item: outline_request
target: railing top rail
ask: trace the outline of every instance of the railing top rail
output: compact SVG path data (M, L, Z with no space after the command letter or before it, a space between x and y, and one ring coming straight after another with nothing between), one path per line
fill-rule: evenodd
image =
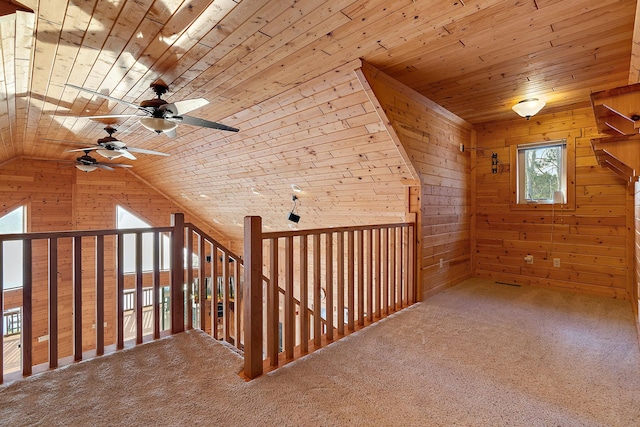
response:
M243 265L242 257L236 254L231 250L226 247L215 239L210 236L205 232L196 226L191 223L185 223L184 225L201 236L202 237L211 242L217 247L227 254L232 258L239 260L240 264Z
M26 233L4 234L0 234L0 242L4 241L23 240L34 240L54 238L90 237L98 236L133 234L141 233L172 232L174 228L169 226L167 227L135 228L121 229L82 230L73 230L49 232L34 232Z
M335 227L316 229L302 230L275 232L262 233L262 239L268 239L290 237L309 235L323 234L339 232L359 231L373 229L393 228L414 226L414 222L406 222L402 223L394 223L386 224L368 225L344 227Z

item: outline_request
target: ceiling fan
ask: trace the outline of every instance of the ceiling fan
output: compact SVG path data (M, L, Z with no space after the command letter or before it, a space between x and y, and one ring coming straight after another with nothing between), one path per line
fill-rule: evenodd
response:
M169 91L168 85L161 79L157 79L151 83L150 87L156 94L158 98L142 101L139 105L85 88L67 83L66 86L93 94L93 95L117 102L139 110L142 114L114 115L90 116L89 118L139 117L140 117L140 123L146 128L159 134L163 132L169 136L173 137L176 135L175 128L181 123L208 128L217 129L234 132L238 132L239 129L215 122L186 115L189 112L208 104L209 102L203 98L197 98L169 103L162 99L162 95Z
M114 170L114 167L132 168L132 165L111 163L107 164L98 162L97 160L89 155L90 149L88 149L83 156L77 158L75 162L76 168L84 172L91 172L99 168L106 170Z
M106 137L98 139L96 145L92 147L86 147L87 144L69 141L68 142L85 146L85 148L69 150L65 152L75 152L96 150L95 151L99 154L111 160L112 159L122 156L131 160L136 160L136 157L132 153L148 154L164 156L169 156L169 154L156 151L137 148L133 147L129 147L125 144L112 136L117 130L109 126L108 126L103 129L109 134Z

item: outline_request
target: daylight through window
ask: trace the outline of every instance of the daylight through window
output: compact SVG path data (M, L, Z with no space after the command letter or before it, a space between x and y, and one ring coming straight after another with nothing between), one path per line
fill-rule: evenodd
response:
M518 203L524 204L535 203L545 203L549 204L553 202L554 191L562 191L566 196L567 192L567 175L566 140L558 140L549 142L518 145L518 161L517 165L518 175Z
M142 228L150 228L152 226L134 214L117 205L117 229ZM132 274L136 272L135 265L136 234L125 234L123 251L124 257L124 274ZM153 271L153 233L144 233L142 236L142 267L143 271ZM166 235L162 234L160 240L160 270L168 270L170 267L170 238Z
M4 290L22 287L23 273L23 245L22 241L7 241L3 243L3 286ZM25 207L21 206L8 213L0 218L0 234L5 234L22 233L26 232Z

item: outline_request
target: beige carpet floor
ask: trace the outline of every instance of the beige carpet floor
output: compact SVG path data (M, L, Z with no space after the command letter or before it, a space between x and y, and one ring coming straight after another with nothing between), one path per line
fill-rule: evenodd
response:
M0 387L0 425L112 425L301 426L640 426L640 354L630 306L625 302L526 287L511 287L473 278L272 373L248 383L237 376L242 364L238 355L196 330L90 361L86 361Z

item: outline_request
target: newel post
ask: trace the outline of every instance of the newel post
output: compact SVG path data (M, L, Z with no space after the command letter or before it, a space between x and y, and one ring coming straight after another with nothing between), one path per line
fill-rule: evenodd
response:
M263 346L262 271L262 221L260 216L246 216L244 220L244 282L243 286L244 310L244 375L250 379L255 378L263 373Z
M174 334L184 331L184 250L185 246L184 231L184 213L175 213L171 215L171 225L173 228L172 237L171 260L171 333Z

